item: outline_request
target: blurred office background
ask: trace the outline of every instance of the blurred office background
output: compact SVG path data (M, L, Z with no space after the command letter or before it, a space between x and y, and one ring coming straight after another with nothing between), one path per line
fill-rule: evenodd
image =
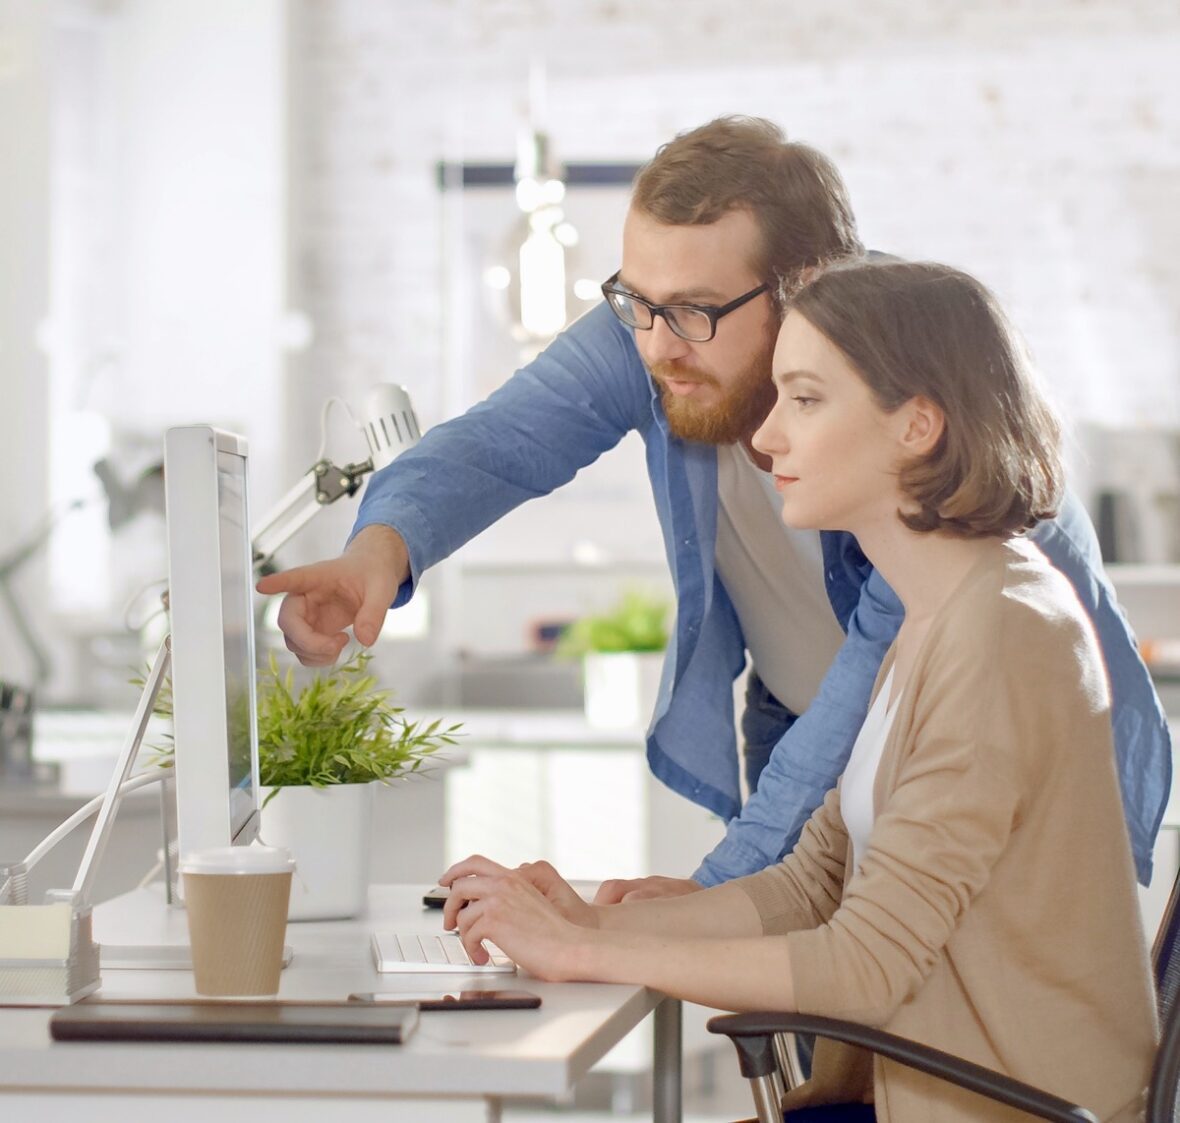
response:
M253 452L253 513L264 513L316 459L323 403L338 394L354 407L377 381L405 384L425 428L457 413L496 386L536 344L515 339L511 267L522 232L510 175L529 128L545 133L554 165L616 165L613 183L566 188L566 315L588 308L617 262L626 173L675 132L727 111L766 115L833 156L845 174L867 245L974 270L1005 298L1072 424L1072 470L1118 560L1159 565L1180 561L1177 450L1180 408L1180 87L1175 80L1180 14L1169 2L885 3L749 3L734 11L705 2L626 4L529 0L7 0L0 4L0 271L5 486L0 491L0 539L6 555L58 520L46 543L4 575L54 670L41 691L47 700L116 705L125 680L125 616L136 625L152 600L129 601L163 572L162 521L149 479L166 425L203 420L246 432ZM610 598L625 581L666 582L661 544L638 451L627 442L568 491L517 512L431 577L429 613L403 630L421 633L396 673L409 692L459 659L526 652L535 619L564 617ZM356 501L330 507L279 555L285 565L337 552L347 534ZM9 679L32 675L30 652L0 606L0 665ZM330 414L327 453L339 463L364 457L364 446L341 410ZM461 187L462 167L498 165L501 185ZM108 460L108 492L91 468Z
M565 305L540 317L573 318L599 298L596 285L617 267L628 174L674 133L725 113L763 114L833 156L846 178L866 245L976 272L1005 300L1069 421L1072 480L1091 507L1124 599L1171 702L1180 636L1180 12L1172 0L828 0L750 0L738 6L692 0L0 0L0 679L37 686L39 707L125 712L135 703L127 669L143 657L166 561L157 469L165 427L202 420L246 433L252 450L252 510L265 513L316 460L326 400L339 395L355 409L376 382L406 385L425 429L481 399L541 344L545 329L521 305L518 249L528 230L512 183L533 163L569 183L549 233L560 245ZM669 588L638 440L630 439L562 493L520 509L428 577L423 600L377 647L382 676L409 707L577 707L577 671L537 651L537 626L611 603L625 587ZM339 552L357 505L346 499L327 509L278 555L285 566ZM337 464L364 458L365 446L341 409L329 414L325 451Z

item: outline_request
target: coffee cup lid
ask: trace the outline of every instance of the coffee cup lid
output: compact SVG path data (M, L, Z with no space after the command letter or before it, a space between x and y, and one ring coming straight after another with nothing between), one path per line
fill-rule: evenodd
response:
M251 845L212 848L191 853L181 862L180 873L231 875L239 874L282 873L294 870L295 863L290 851L284 848Z

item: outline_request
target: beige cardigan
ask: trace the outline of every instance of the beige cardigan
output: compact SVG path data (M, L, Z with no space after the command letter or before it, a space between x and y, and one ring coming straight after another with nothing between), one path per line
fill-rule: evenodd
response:
M851 854L836 787L810 819L794 852L776 866L737 881L761 913L765 934L787 934L798 1010L878 1026L980 1063L1090 1107L1105 1121L1139 1119L1157 1034L1150 972L1113 756L1108 687L1095 637L1070 585L1029 542L1018 538L986 552L932 623L901 696L874 784L875 823L859 870L847 869ZM889 1061L821 1041L811 1082L788 1096L788 1106L874 1098L880 1123L1020 1122L1028 1117Z

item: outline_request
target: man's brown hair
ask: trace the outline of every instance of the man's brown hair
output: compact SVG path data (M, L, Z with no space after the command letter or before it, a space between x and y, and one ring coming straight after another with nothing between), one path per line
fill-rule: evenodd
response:
M807 145L787 141L781 128L762 118L725 116L682 134L660 148L653 159L639 171L634 182L632 205L661 222L673 225L712 224L736 209L750 211L763 233L763 260L750 263L781 295L797 288L804 270L833 260L863 254L845 185L831 160Z
M882 409L890 412L917 395L933 401L945 415L945 427L932 453L904 466L899 476L903 492L918 506L917 513L900 513L903 524L917 531L943 530L966 537L1004 536L1054 516L1063 490L1059 421L1041 393L1026 353L992 294L978 280L950 267L931 263L859 262L831 267L796 294L790 304L841 351L862 376Z

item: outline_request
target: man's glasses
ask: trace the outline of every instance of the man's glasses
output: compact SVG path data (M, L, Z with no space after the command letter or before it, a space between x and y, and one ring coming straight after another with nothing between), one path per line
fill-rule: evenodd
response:
M619 320L629 327L639 330L651 330L656 315L663 317L671 331L684 340L691 342L705 342L714 338L718 320L769 289L769 284L764 283L722 306L683 304L654 304L617 286L619 273L617 272L601 286L606 301Z

